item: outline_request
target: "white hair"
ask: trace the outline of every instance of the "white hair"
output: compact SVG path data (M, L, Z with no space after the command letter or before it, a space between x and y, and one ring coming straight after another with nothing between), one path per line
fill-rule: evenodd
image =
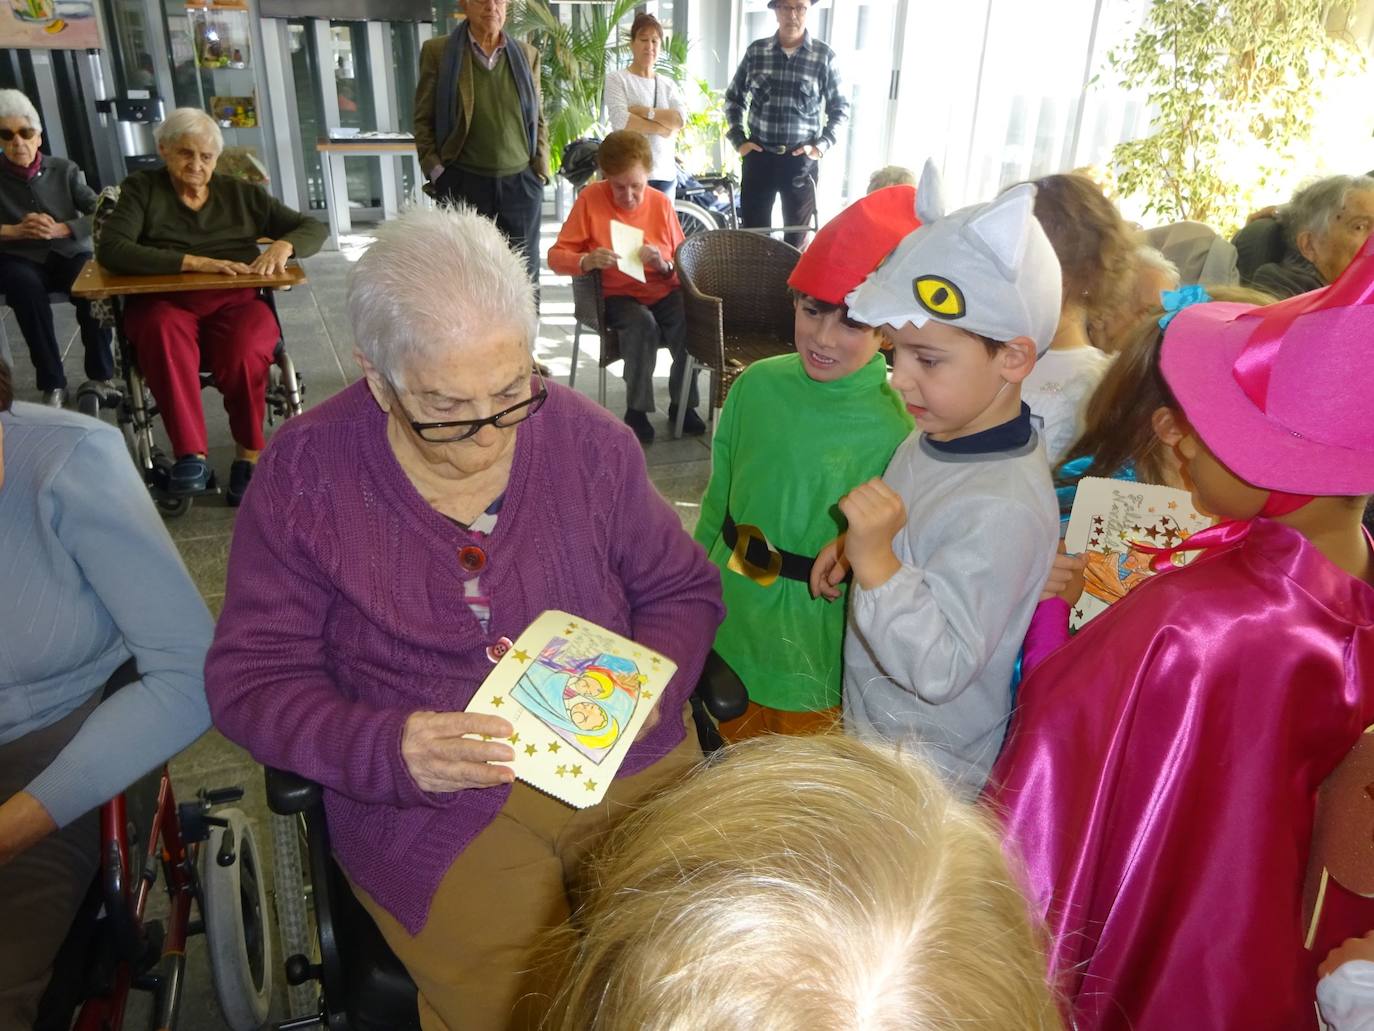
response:
M219 154L223 149L223 135L217 122L201 109L187 107L180 107L173 110L154 131L154 138L159 146L168 146L185 137L204 138L209 140L215 153Z
M1279 218L1287 234L1289 242L1295 246L1300 235L1307 231L1321 238L1328 231L1334 218L1343 208L1351 191L1374 191L1374 179L1367 175L1354 176L1333 175L1310 182L1302 186L1282 209Z
M41 132L42 126L37 110L29 98L22 91L14 89L0 89L0 118L25 118L28 122L29 126Z
M437 350L498 328L511 328L532 352L537 326L537 308L523 257L514 252L493 222L464 206L412 209L380 227L372 244L349 275L347 305L356 345L369 362L400 387L405 363L423 362Z
M1135 257L1140 267L1145 268L1151 268L1166 274L1172 281L1176 289L1181 280L1180 270L1177 265L1158 249L1148 244L1140 244L1135 251Z

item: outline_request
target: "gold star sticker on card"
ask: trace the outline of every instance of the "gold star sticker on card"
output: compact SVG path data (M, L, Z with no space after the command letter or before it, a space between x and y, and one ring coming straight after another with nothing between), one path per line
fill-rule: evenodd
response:
M557 742L550 742L547 747L550 753L557 753L560 749L560 744Z
M570 773L575 777L580 777L582 773L582 768L580 764L578 765L572 765Z
M492 736L484 734L481 736L481 740L485 742L489 742L489 741L493 740Z
M528 662L530 658L529 654L522 650L516 650L510 654L512 654L513 658L522 663Z
M596 783L592 780L588 779L585 783L585 788L590 792L596 792Z
M641 696L645 701L653 698L653 692L647 689L641 690Z
M647 683L649 678L644 674L640 673L635 676L636 683L643 684Z
M500 696L494 696L491 701L492 707L499 708L504 704L505 699Z
M557 776L562 777L566 775L567 769L566 765L560 765L556 767L555 772Z
M650 661L651 664L656 666L660 664L660 659L656 654L655 656L651 656Z
M520 740L518 732L514 732L507 740L512 744L518 744Z
M534 744L530 744L525 747L525 752L527 756L534 756L537 752L537 748Z

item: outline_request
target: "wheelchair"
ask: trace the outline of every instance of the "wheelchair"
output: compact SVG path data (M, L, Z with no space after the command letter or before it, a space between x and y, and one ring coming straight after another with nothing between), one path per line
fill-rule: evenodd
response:
M291 1018L276 1025L276 1031L321 1028L331 1031L419 1031L416 986L352 891L332 856L321 785L294 774L269 767L265 769L267 800L273 814L275 892ZM716 724L741 716L749 701L742 681L712 652L691 700L693 720L704 755L710 755L724 746Z
M114 329L115 357L124 388L110 391L88 382L78 389L76 405L83 414L99 418L102 409L113 409L131 455L160 512L168 519L185 515L196 495L173 495L167 490L169 474L177 456L165 454L155 441L153 424L159 410L137 366L135 351L123 332L121 297L93 301L93 311L100 323ZM268 425L302 413L305 385L285 347L273 288L260 289L257 296L269 306L280 330L266 387L266 417ZM101 191L92 220L93 242L97 242L104 223L118 201L119 187L108 187ZM201 390L214 385L213 377L203 369L200 374ZM218 488L213 486L206 493L218 493Z
M239 809L220 808L242 797L241 787L201 790L193 802L177 804L165 764L100 807L100 866L54 961L52 977L40 1003L34 1031L99 1031L121 1027L131 990L152 994L154 1027L175 1030L186 981L186 943L189 935L205 934L216 996L230 1031L252 1031L266 1022L272 993L273 969L262 860L251 825ZM164 920L149 919L146 908L160 872L169 900ZM138 677L131 660L107 683L106 696Z

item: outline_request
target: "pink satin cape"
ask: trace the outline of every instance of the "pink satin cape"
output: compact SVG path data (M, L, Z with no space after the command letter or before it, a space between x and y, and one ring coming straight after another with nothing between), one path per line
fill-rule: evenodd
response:
M1339 939L1304 952L1300 901L1318 787L1374 719L1374 588L1336 568L1297 532L1271 520L1259 520L1247 538L1143 584L1043 661L1022 685L1007 745L994 768L985 796L1004 817L1008 851L1024 867L1031 899L1053 936L1052 970L1082 1030L1313 1029L1316 964Z

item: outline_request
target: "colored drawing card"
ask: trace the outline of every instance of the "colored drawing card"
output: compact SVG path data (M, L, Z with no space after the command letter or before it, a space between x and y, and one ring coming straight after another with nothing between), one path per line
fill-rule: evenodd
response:
M1077 630L1144 580L1156 575L1151 567L1152 554L1136 549L1135 544L1165 547L1177 545L1213 522L1195 510L1189 492L1169 487L1089 476L1079 482L1065 540L1067 551L1086 555L1084 593L1071 613L1070 626ZM1175 564L1185 564L1195 556L1193 552L1175 555Z
M510 722L515 730L509 741L516 754L511 764L517 778L575 807L584 809L601 801L629 749L677 668L671 660L597 625L554 609L539 615L494 667L465 711L499 716Z

